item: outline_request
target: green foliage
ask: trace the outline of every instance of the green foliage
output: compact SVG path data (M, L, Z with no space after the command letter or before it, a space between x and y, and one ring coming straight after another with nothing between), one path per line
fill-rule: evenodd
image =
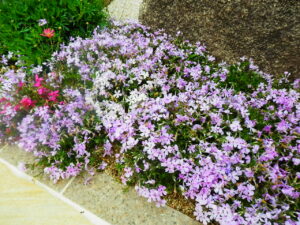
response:
M57 50L62 43L67 43L71 37L86 37L90 35L97 25L101 27L106 26L106 13L104 10L104 5L102 0L27 0L0 0L0 55L6 54L9 51L21 54L24 60L27 65L34 64L39 64L49 58L54 51ZM40 36L45 28L52 28L55 32L54 37L50 38ZM39 26L39 19L46 19L48 23L43 26Z
M221 83L220 87L224 86L232 88L236 91L239 92L243 92L248 93L254 90L262 83L267 83L265 79L258 73L250 69L250 62L248 61L244 61L239 64L238 66L237 64L232 65L228 68L229 72L227 76L226 82Z

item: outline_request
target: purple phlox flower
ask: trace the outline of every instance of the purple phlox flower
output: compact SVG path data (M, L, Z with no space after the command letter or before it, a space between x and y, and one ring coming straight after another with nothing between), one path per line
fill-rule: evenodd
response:
M40 19L39 21L38 19L38 24L39 26L43 26L47 24L47 20L45 19Z
M177 80L177 87L180 89L184 89L185 85L186 87L187 82L184 80L180 78L180 79Z
M77 158L78 157L85 155L87 153L86 150L86 143L84 142L78 142L78 140L76 136L74 139L75 144L73 148L73 152L74 150L77 154Z
M204 128L200 125L198 124L196 124L191 128L196 131L196 130L200 130Z
M296 89L300 88L300 79L296 79L293 83L293 88Z
M282 121L278 123L276 128L278 132L279 131L281 133L286 133L290 126L289 123L288 123L284 120L282 120Z
M276 150L275 146L265 146L265 152L260 156L259 160L263 162L266 161L272 160L278 156L278 154Z
M236 183L240 178L240 177L242 174L242 172L240 168L238 167L236 168L234 169L236 170L231 169L230 173L227 174L228 178L226 178L232 182L232 183Z
M183 122L190 121L190 117L189 117L185 115L183 115L177 114L176 117L175 121L177 125L178 124L183 123Z
M128 167L127 166L124 170L125 173L124 174L125 177L128 178L132 176L133 175L133 171L132 168Z
M228 165L227 166L225 170L225 174L228 175L232 172L232 169L230 164Z
M298 158L293 158L292 160L295 166L296 166L300 165L300 159Z
M240 184L239 186L238 184L238 189L239 195L240 197L249 201L251 201L253 194L254 196L255 187L253 185L249 184L245 185L246 184Z
M68 166L67 167L65 173L66 178L73 177L77 176L81 171L81 166L82 166L79 162L76 166L72 163Z
M254 176L254 172L249 168L248 168L244 170L244 173L247 178L253 178Z
M210 116L212 124L219 126L221 125L223 120L222 119L220 115L215 113L211 113Z
M49 174L50 177L53 181L55 183L61 178L63 177L63 172L62 170L58 168L53 165L50 167L46 167L44 170L45 174Z
M104 170L107 166L108 164L106 162L102 162L98 168L100 170Z
M282 193L295 199L299 198L300 196L300 192L294 190L296 189L288 185L282 184L278 184L280 185L274 185L273 184L272 189L277 189L281 190Z
M155 202L157 207L164 206L165 206L166 202L167 201L161 198L167 194L165 186L160 185L158 188L154 189L149 189L145 187L141 186L136 186L135 188L139 195L145 197L146 199L147 197L149 202Z
M272 125L268 125L264 127L263 130L264 132L269 133L271 131Z
M266 180L264 176L259 176L257 177L259 182L260 183L267 181Z
M103 156L108 156L112 155L112 147L111 143L107 140L103 146L104 146L104 152Z

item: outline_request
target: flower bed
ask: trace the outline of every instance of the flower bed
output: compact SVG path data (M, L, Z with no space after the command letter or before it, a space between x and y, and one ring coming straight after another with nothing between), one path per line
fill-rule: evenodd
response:
M42 72L38 75L27 75L25 85L18 85L25 80L22 70L4 72L2 77L1 97L8 99L4 81L10 84L10 99L1 102L2 111L1 115L3 138L8 136L7 128L16 127L14 135L25 150L34 152L54 181L75 176L83 170L93 173L95 168L102 170L109 164L114 164L124 184L135 185L137 193L160 206L166 205L165 197L168 193L179 192L195 204L195 218L205 224L215 222L222 224L296 224L300 222L299 205L300 125L299 81L289 84L285 75L280 79L274 80L271 75L261 73L255 65L243 59L238 65L217 64L213 57L208 55L201 44L193 45L179 38L173 39L162 32L151 32L148 28L138 24L115 24L103 31L95 31L93 37L88 39L77 38L58 52L54 53L49 66L50 73ZM50 101L51 93L56 93L55 101ZM46 86L48 91L39 93L40 88ZM16 109L16 105L22 105L22 113ZM19 92L20 87L31 92ZM8 73L14 73L13 79Z
M70 37L89 37L96 26L105 26L107 23L107 14L104 8L110 1L96 0L85 0L87 1L75 0L45 1L28 0L26 1L11 0L9 1L1 1L0 4L0 55L12 52L21 54L25 65L30 66L33 64L40 64L50 58L51 54L58 49L61 44L69 42Z

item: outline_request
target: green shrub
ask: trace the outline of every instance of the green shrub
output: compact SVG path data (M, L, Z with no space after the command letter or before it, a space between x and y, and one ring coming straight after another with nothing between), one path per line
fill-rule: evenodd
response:
M70 37L86 37L90 35L96 26L103 27L106 23L106 18L107 14L104 10L104 5L103 0L22 0L0 0L0 55L7 54L7 52L19 52L27 65L34 64L38 64L49 58L53 51L57 50L60 44L69 42ZM55 33L51 38L40 36L47 27L53 29ZM41 26L38 21L44 18L48 23Z

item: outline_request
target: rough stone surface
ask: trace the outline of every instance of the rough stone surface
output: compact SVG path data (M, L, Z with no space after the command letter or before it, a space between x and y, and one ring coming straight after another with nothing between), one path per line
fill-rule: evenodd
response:
M253 58L256 64L258 64L262 70L276 75L285 71L291 72L294 78L300 76L300 0L294 0L203 0L144 0L139 17L141 22L156 29L164 28L168 33L175 35L180 30L186 39L193 41L200 41L205 43L210 53L215 56L220 60L224 60L228 62L234 62L238 61L240 57L245 56Z

